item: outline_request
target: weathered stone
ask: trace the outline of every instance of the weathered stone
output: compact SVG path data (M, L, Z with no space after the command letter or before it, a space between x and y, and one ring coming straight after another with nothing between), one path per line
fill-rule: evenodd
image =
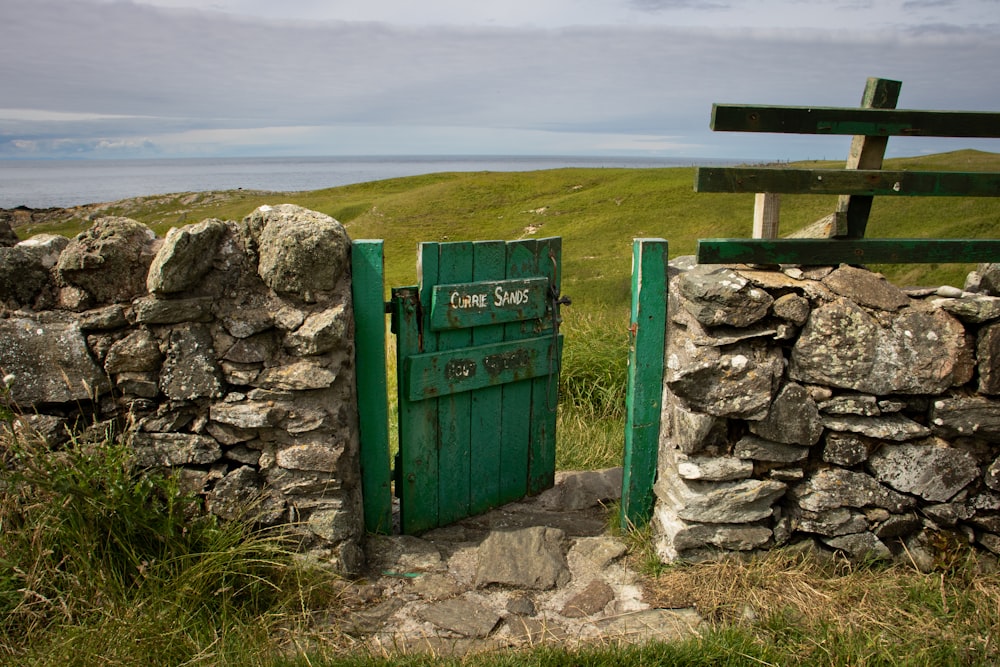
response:
M111 387L102 369L92 359L79 326L74 322L54 321L23 317L0 319L0 367L5 375L14 376L10 386L10 399L23 410L45 403L63 403L91 400Z
M316 510L311 513L307 522L310 532L326 540L333 542L339 542L350 538L357 533L357 517L353 516L354 512L349 508L335 507Z
M130 219L109 217L100 219L90 228L73 238L60 255L56 268L60 279L66 284L84 289L99 303L125 302L145 293L146 274L155 252L155 234L143 224Z
M997 456L987 468L984 475L984 481L988 488L998 491L1000 491L1000 456Z
M977 354L979 381L979 393L994 395L1000 394L1000 323L983 327L978 334L977 347Z
M209 322L213 320L212 307L215 300L211 297L200 297L184 299L161 299L151 296L138 299L133 302L134 314L137 322L144 324L173 324L185 322Z
M716 457L694 456L678 456L677 467L678 474L683 478L690 480L717 481L725 481L745 479L751 476L753 472L753 465L751 461L733 456Z
M549 510L569 512L599 506L603 503L613 502L621 497L622 479L622 467L585 471L556 471L553 486L537 497L539 504Z
M265 332L253 336L240 339L230 346L222 356L223 360L241 364L258 364L273 359L279 351L279 342L273 332Z
M905 515L893 515L888 518L877 526L872 532L878 539L884 542L900 538L917 532L922 528L923 522L913 513Z
M961 397L957 398L944 398L934 401L929 416L935 432L946 439L959 436L973 436L993 442L1000 441L1000 400L983 397Z
M820 411L828 414L841 415L874 416L882 415L876 397L871 395L857 394L849 394L834 397L817 405Z
M671 323L682 326L686 331L686 336L696 345L700 346L719 347L757 338L774 338L778 336L778 326L758 323L743 327L724 326L708 327L699 322L695 316L683 308L676 308L671 315Z
M838 468L821 469L800 484L791 488L789 495L803 509L814 512L821 512L841 507L879 507L898 513L912 509L916 503L915 499L882 486L873 478L866 474Z
M223 454L223 458L245 465L258 466L261 458L261 451L249 447L244 445L236 445L225 450Z
M301 496L322 495L335 497L340 494L344 487L344 480L340 479L334 474L317 471L306 471L287 469L275 466L264 469L265 454L262 452L261 461L262 471L269 486L288 496Z
M850 467L861 463L867 459L875 444L861 437L849 433L827 432L822 453L822 460L841 466Z
M650 609L617 615L600 621L601 636L610 640L625 640L630 642L641 643L653 641L660 642L680 641L698 636L705 622L694 608L683 609Z
M223 325L228 333L236 338L247 338L271 329L274 325L274 315L265 309L251 309L241 308L231 315L222 318Z
M258 238L259 250L258 273L265 283L277 293L295 295L308 302L315 300L316 293L333 290L348 263L350 240L340 223L328 216L291 205L262 206L248 216L247 221L252 230L260 229Z
M733 454L742 459L749 459L761 461L784 463L790 463L803 460L808 456L809 448L781 443L754 436L749 435L740 439L734 446Z
M813 512L801 510L794 514L793 523L796 529L802 532L812 533L832 537L862 532L867 530L869 526L868 520L864 514L841 507L819 512Z
M157 433L137 432L133 434L132 443L138 465L142 467L175 466L194 464L209 464L221 459L221 449L214 439L206 436L184 433Z
M65 419L51 415L39 414L23 414L15 416L10 425L15 435L22 439L40 439L52 447L57 446L69 440L70 434ZM8 425L0 420L0 432L5 431Z
M538 612L534 602L529 595L525 594L511 596L504 608L511 614L528 617L533 616Z
M780 350L755 343L740 343L727 348L724 352L716 348L699 347L671 342L667 357L666 380L672 392L683 399L689 409L717 416L747 419L761 419L765 417L784 370L784 358Z
M681 305L695 316L699 321L707 326L727 325L741 327L749 325L763 318L774 300L770 295L730 269L713 267L708 265L699 265L681 274L677 282L682 297Z
M933 305L940 308L953 315L963 322L978 324L1000 319L1000 297L979 295L970 295L962 298L942 299L937 299L930 301Z
M128 321L126 317L124 307L120 304L113 304L108 306L81 313L78 315L78 321L81 329L87 331L111 331L123 328L128 325Z
M903 445L885 444L870 457L867 464L877 480L901 492L918 495L931 502L946 502L979 475L979 469L974 458L965 451L950 447L942 441L932 442L925 443L910 443Z
M14 246L19 242L19 238L6 217L0 217L0 248Z
M147 329L139 329L120 340L110 347L105 358L105 370L109 373L113 374L125 372L141 372L156 371L160 368L163 358L160 352L159 343Z
M333 447L327 444L309 443L286 447L278 450L276 455L277 465L286 469L327 472L332 473L337 472L337 465L343 451L343 447Z
M32 306L42 293L53 286L50 268L45 265L50 257L58 258L58 252L68 241L62 237L47 236L46 238L62 238L61 246L50 242L30 240L22 242L12 247L0 247L0 303L6 302L14 306Z
M798 295L792 294L786 294L775 300L772 307L775 316L799 326L804 325L808 318L811 308L808 300Z
M824 426L834 431L854 433L877 439L899 442L930 436L930 429L900 414L890 414L877 417L861 417L850 415L829 415L822 418Z
M785 493L786 485L778 481L749 479L740 481L720 482L708 482L684 480L673 471L667 470L655 484L654 490L660 501L680 518L689 521L709 523L744 523L756 521L771 516L773 503Z
M883 275L847 265L842 265L823 279L823 283L833 291L861 305L886 311L894 311L904 307L910 303L909 297L898 288L887 281Z
M873 534L867 531L858 533L829 538L823 538L823 542L832 548L845 553L854 561L879 560L888 560L892 559L892 554L886 545Z
M223 378L212 348L212 337L206 327L192 324L178 326L171 331L165 358L160 377L160 386L163 393L171 399L179 401L201 398L218 398L223 396Z
M586 561L599 570L604 570L627 553L627 547L618 539L605 535L591 537L581 537L577 538L568 556L571 562L573 558L578 557Z
M817 443L823 432L823 428L816 405L805 388L795 383L788 383L781 390L772 403L767 415L764 419L750 423L750 431L767 440L786 444L810 446Z
M584 618L602 611L608 603L614 599L614 591L607 583L599 579L594 579L582 590L568 600L563 606L559 613L566 618Z
M965 384L971 377L973 365L964 329L958 321L943 311L921 306L908 307L891 316L890 326L883 327L878 320L845 298L815 308L792 351L789 375L794 380L850 389L875 395L897 393L922 394L941 393L954 385Z
M475 580L477 588L497 584L539 590L547 590L567 582L570 576L566 561L563 543L566 534L560 529L537 526L511 531L492 531L479 547Z
M226 224L219 220L206 220L196 224L170 228L159 251L151 263L146 280L147 289L153 294L167 294L185 291L195 287L212 267L215 251L222 236L226 230Z
M398 574L434 572L444 569L444 563L440 550L431 542L414 536L406 535L390 535L370 535L365 544L367 559L370 565L380 571L387 571Z
M348 314L343 304L308 316L302 325L294 333L287 335L285 343L287 348L297 355L304 356L323 354L343 344L348 328Z
M208 510L219 517L230 520L245 519L252 515L254 507L261 502L261 494L262 480L257 472L249 466L242 466L226 475L216 483L211 492L207 495L206 504Z
M725 419L687 409L672 392L668 392L666 404L664 408L664 420L669 426L669 442L683 453L691 454L724 444L727 437Z
M924 515L939 525L949 527L956 525L960 521L964 521L970 518L974 515L974 510L970 508L965 504L956 502L924 506L921 511Z
M322 362L303 360L284 366L280 366L266 369L259 374L256 380L258 386L265 389L294 390L298 391L316 389L322 389L332 386L338 375L335 371L323 366Z
M155 373L149 372L121 372L116 375L115 380L115 386L121 395L135 397L150 399L156 398L159 394L159 384Z
M417 611L418 617L437 626L466 637L483 638L489 635L500 621L500 614L490 607L473 601L461 598L457 598L433 603Z
M175 432L183 429L194 420L196 413L194 409L187 408L177 409L173 409L163 406L155 415L147 417L141 420L138 426L142 431L151 432Z
M211 405L210 416L213 421L243 429L252 429L272 427L276 426L285 416L284 409L275 406L266 401L251 401L234 403L218 402Z
M983 263L978 265L976 272L979 277L979 287L982 292L988 295L1000 297L1000 263Z
M261 369L260 364L240 364L221 360L220 366L226 382L237 387L245 387L253 385L260 373Z
M685 552L709 546L728 550L741 551L751 550L767 543L772 537L772 529L761 525L702 523L683 519L660 504L655 511L655 520L658 530L658 551L669 555L669 561L684 557Z

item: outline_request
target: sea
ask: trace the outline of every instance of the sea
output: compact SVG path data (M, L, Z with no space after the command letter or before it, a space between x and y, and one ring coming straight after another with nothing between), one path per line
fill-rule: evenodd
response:
M440 172L534 171L566 167L645 168L720 165L734 164L734 160L688 158L543 156L362 156L358 157L291 157L126 159L0 160L0 208L9 209L22 206L32 208L68 207L157 194L243 189L282 192L308 191L357 183Z

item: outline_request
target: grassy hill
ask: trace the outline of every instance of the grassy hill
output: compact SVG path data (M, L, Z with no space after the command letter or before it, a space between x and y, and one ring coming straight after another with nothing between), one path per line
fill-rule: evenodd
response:
M251 191L166 195L101 205L101 215L124 215L148 223L162 235L169 227L209 218L240 219L260 204L294 203L331 215L345 225L353 238L385 238L389 286L414 284L416 248L420 241L514 239L529 236L563 236L564 290L579 307L616 307L628 304L631 245L633 237L665 237L670 243L670 256L693 253L697 238L750 236L752 227L753 195L693 193L693 168L622 169L614 168L568 168L533 172L442 173L393 179L301 193L270 193ZM1000 198L876 198L867 232L870 237L961 237L996 238L1000 232ZM921 157L886 160L886 168L967 171L1000 171L1000 154L967 150ZM878 266L898 284L962 284L970 266L952 265ZM782 234L790 233L833 211L834 196L784 196L782 204ZM78 219L31 228L31 233L46 231L74 234L89 223ZM803 166L838 166L843 163L803 163Z

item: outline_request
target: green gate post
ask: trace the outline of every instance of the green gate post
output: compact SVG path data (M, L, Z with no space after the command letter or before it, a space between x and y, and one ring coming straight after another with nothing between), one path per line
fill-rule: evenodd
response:
M625 438L622 496L620 522L624 529L641 526L649 522L653 507L653 488L657 465L661 410L666 316L668 245L664 239L633 239L632 295Z
M355 365L359 415L360 451L363 502L366 531L387 534L392 532L391 481L389 445L384 286L384 257L382 240L359 240L352 243L352 291L356 326Z

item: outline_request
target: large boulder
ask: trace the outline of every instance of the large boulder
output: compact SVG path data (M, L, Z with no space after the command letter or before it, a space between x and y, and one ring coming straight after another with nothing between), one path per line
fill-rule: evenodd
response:
M129 301L146 292L146 275L156 251L156 236L148 227L134 220L118 217L100 218L91 228L76 236L61 253L57 267L58 276L64 284L84 290L98 304Z
M146 280L146 285L149 291L155 294L164 294L185 291L197 285L202 278L212 267L216 249L226 229L225 222L213 219L184 227L170 229L165 238L162 246L152 262Z
M6 302L18 306L31 306L39 295L53 284L51 270L57 263L61 252L69 243L67 238L55 235L39 235L10 247L0 247L0 302Z

